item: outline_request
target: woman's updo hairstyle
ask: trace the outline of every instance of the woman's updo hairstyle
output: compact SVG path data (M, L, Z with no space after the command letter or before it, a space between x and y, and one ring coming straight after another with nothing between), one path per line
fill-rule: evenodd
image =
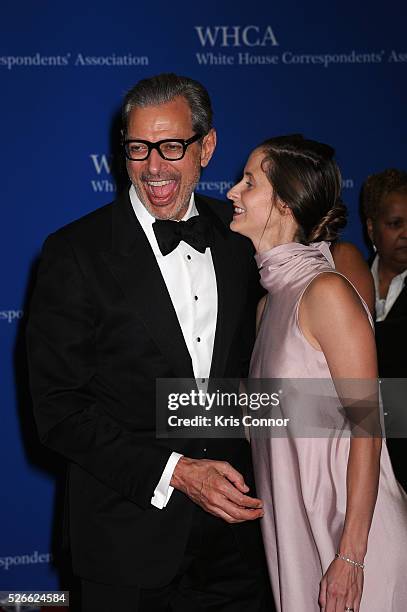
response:
M262 162L262 168L273 187L274 195L290 208L299 226L299 233L296 238L303 244L320 241L334 241L338 236L339 232L346 224L347 210L340 198L342 180L339 169L334 159L334 151L330 146L316 141L308 140L299 134L290 135L271 138L263 142L258 148L264 152L265 156Z

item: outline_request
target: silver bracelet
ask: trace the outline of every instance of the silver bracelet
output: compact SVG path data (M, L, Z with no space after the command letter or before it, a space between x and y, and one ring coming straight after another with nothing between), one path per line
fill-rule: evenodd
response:
M365 567L365 564L351 559L345 556L343 556L338 553L336 553L335 556L335 558L340 559L349 563L353 565L362 569L362 571Z

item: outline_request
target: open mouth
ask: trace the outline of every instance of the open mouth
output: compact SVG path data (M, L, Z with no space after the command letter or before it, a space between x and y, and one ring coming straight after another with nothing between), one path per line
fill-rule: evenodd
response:
M168 203L175 197L178 187L178 182L173 179L169 179L165 180L148 180L144 182L150 201L154 204L159 204L163 205Z
M240 216L242 214L246 212L245 209L242 208L238 206L234 205L234 217Z

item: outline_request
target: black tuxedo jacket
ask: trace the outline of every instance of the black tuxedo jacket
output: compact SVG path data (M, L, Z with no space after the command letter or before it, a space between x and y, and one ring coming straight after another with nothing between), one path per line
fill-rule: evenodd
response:
M196 506L183 494L175 490L166 508L159 510L151 505L151 498L171 452L177 451L189 457L227 460L244 475L254 495L249 448L245 440L161 440L155 436L155 378L193 377L192 364L177 317L151 247L135 215L127 192L113 203L99 209L54 233L45 242L31 306L27 331L31 386L39 435L44 444L62 454L69 462L67 494L67 518L74 571L81 577L110 584L135 585L150 587L165 584L174 576L181 561ZM214 243L211 249L218 287L218 314L211 372L212 377L239 377L246 374L254 337L254 312L259 293L258 277L250 241L228 230L233 208L221 202L195 196L199 214L209 216L214 232ZM244 523L232 527L251 565L256 565L262 557L258 523Z
M384 320L375 323L379 376L383 378L407 378L407 286L405 282L403 289ZM401 433L406 431L406 415L404 389L398 382L393 386L392 381L383 380L381 387L384 409L386 416L386 432L388 436L387 444L396 478L407 492L407 446L405 437L399 437Z
M375 323L379 375L382 377L399 378L407 378L407 284L405 283L403 289L384 320Z

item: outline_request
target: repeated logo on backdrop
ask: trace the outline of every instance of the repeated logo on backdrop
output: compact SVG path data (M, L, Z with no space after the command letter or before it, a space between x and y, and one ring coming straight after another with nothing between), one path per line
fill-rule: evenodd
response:
M45 55L37 52L27 55L12 55L0 56L0 67L4 67L10 70L21 67L31 67L35 68L42 67L50 68L83 67L136 67L149 66L150 60L148 56L144 55L135 55L131 52L124 54L119 54L113 53L106 55L89 55L85 53L68 53L56 55Z
M111 172L111 157L105 153L93 153L89 155L93 170L93 175L90 181L91 190L95 193L115 194L116 188ZM229 179L209 180L204 179L198 182L197 191L207 195L215 197L224 196L233 185L234 181ZM354 189L354 180L351 178L343 178L342 185L342 189Z
M93 170L93 175L90 181L91 190L95 193L103 193L110 194L116 192L116 187L111 173L112 167L110 156L104 153L93 153L89 155ZM230 180L219 179L221 180L201 180L197 186L197 191L202 192L215 197L222 196L233 186L234 182Z
M0 570L8 571L18 566L23 565L33 565L47 563L47 564L51 563L52 559L52 554L47 552L48 553L40 553L36 550L29 553L25 553L18 555L12 555L0 557Z
M94 171L94 179L93 177L90 182L93 193L115 193L116 187L112 179L111 172L111 157L105 154L93 153L89 157L91 159Z
M345 49L339 53L303 53L286 49L280 50L280 40L275 28L271 25L260 26L252 24L246 25L198 25L194 26L195 31L200 50L195 53L196 62L201 66L254 66L264 65L277 66L281 65L294 66L302 65L328 68L333 65L342 64L367 64L400 63L407 62L407 53L403 50L386 50L382 49L368 50Z
M24 314L23 310L11 309L0 310L0 323L2 322L6 322L10 324L21 319L24 315Z
M327 68L339 64L378 64L389 63L398 64L407 63L407 49L345 49L337 53L328 53L323 50L317 53L306 53L281 47L280 34L272 24L262 25L253 24L237 25L206 24L193 26L198 47L195 53L195 60L201 66L257 66L261 65L278 66L296 66L301 65ZM54 55L46 55L34 50L30 55L0 55L0 66L10 70L23 67L36 68L43 67L47 68L126 67L149 67L151 63L149 55L140 55L130 51L121 54L113 52L105 55L95 55L82 52L67 52Z

